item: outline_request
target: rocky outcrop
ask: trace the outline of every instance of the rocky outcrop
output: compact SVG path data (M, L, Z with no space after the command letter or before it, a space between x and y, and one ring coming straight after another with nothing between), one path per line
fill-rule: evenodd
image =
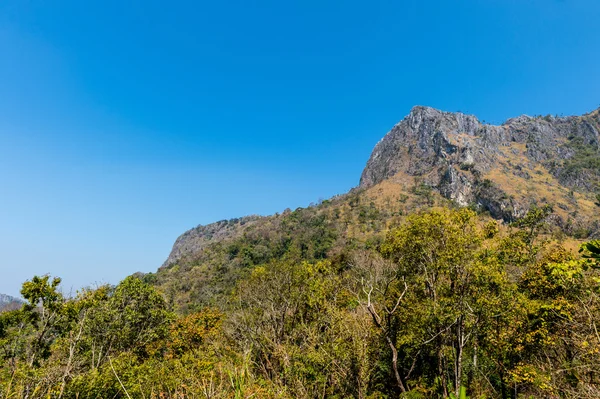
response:
M234 237L241 232L243 228L247 227L261 218L260 216L253 215L240 218L236 218L228 220L223 220L207 225L200 225L187 231L177 238L174 244L171 252L168 258L164 263L162 267L167 267L177 263L179 261L200 252L207 246L224 238L229 238Z
M500 126L481 123L476 117L459 113L449 113L427 107L417 106L412 109L409 115L393 127L375 147L360 180L360 187L369 187L400 174L412 176L420 182L438 190L442 195L463 206L474 205L487 209L493 216L507 220L512 220L522 215L533 201L544 199L525 195L515 195L513 183L521 182L530 189L540 182L538 177L547 173L546 183L587 194L592 194L600 183L600 109L584 116L556 117L536 117L522 116L508 120Z
M23 303L20 299L7 295L4 294L0 294L0 312L19 308Z

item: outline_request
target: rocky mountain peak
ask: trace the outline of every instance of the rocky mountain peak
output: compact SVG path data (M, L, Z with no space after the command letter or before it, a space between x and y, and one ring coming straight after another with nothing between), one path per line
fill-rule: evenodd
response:
M406 117L392 128L375 147L360 178L360 186L366 188L388 179L400 178L405 182L410 178L439 191L444 196L462 205L474 205L486 208L496 217L511 220L523 214L532 202L561 202L563 208L569 208L559 191L577 191L590 200L600 186L600 119L598 110L582 116L557 117L549 116L541 117L521 116L509 119L499 126L482 123L475 116L441 111L430 107L415 106ZM543 184L556 195L541 197L533 192ZM516 189L517 182L521 187Z
M450 140L449 135L456 136L459 132L468 136L474 137L482 126L476 117L459 113L444 112L430 107L416 106L411 111L404 119L393 127L376 146L362 174L360 183L362 187L370 186L395 175L398 171L405 171L410 175L422 175L436 165L454 155L459 151L459 146ZM473 157L468 150L463 156L467 162Z

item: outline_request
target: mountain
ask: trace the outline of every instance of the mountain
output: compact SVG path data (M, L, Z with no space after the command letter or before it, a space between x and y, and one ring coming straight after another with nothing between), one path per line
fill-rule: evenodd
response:
M23 302L21 300L8 295L2 294L0 294L0 312L6 310L14 309L20 307L20 306Z
M593 194L600 188L600 110L579 117L534 117L522 116L508 120L499 126L481 123L476 117L459 113L444 112L431 108L418 106L413 108L409 115L391 129L376 146L361 176L360 187L369 187L390 178L404 184L415 178L463 206L474 205L487 210L495 217L510 221L523 216L532 203L553 203L558 209L561 224L566 227L570 214L575 211L590 216L597 212Z
M24 295L39 306L22 306L19 311L0 313L0 397L40 398L157 397L166 399L202 397L309 398L599 398L600 322L600 241L589 240L598 233L598 112L567 118L518 117L500 126L487 125L470 116L417 107L376 145L357 189L314 205L269 216L250 216L196 227L179 236L168 259L156 273L131 275L117 285L85 290L73 298L61 295L60 278L34 277L23 287Z
M432 108L417 106L400 122L391 129L375 147L361 176L359 186L349 192L316 205L266 217L250 216L196 227L184 233L176 240L171 254L156 274L147 275L146 279L160 287L182 309L198 305L218 303L252 267L275 260L312 261L328 258L343 259L350 251L377 246L390 228L399 225L408 215L421 209L435 207L470 207L508 224L525 215L532 206L552 205L553 212L547 219L552 225L552 234L582 239L600 237L600 197L600 109L582 116L556 117L536 117L522 116L510 119L498 126L482 123L475 116L440 111Z

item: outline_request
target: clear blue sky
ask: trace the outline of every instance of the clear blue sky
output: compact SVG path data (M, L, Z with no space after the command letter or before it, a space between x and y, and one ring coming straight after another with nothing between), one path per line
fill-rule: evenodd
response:
M248 214L270 214L341 193L356 185L363 167L375 143L416 104L476 114L485 121L499 122L519 114L581 114L600 106L600 1L596 0L280 1L160 1L2 0L0 8L0 293L17 294L22 281L42 272L62 276L67 289L98 282L116 282L134 271L154 271L164 261L176 236L195 225Z

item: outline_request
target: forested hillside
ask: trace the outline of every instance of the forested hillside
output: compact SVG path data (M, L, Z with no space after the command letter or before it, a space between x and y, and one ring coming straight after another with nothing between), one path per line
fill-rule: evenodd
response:
M156 275L147 275L147 280L160 287L178 308L188 308L222 301L221 293L232 289L235 281L252 267L274 260L311 261L346 256L353 250L375 247L390 228L397 226L409 215L418 210L434 206L449 207L464 206L508 224L523 217L531 207L552 206L552 211L547 218L552 236L570 241L600 238L600 109L582 116L556 117L515 117L498 126L482 123L474 116L417 106L400 122L393 127L375 147L362 174L359 188L316 205L267 217L252 216L196 227L181 235L177 240L170 255ZM568 245L574 248L577 244L572 241Z
M499 128L481 124L472 117L417 107L377 145L357 190L316 204L267 217L253 216L196 227L180 237L166 263L155 273L133 275L116 285L84 289L72 298L61 294L59 277L37 276L23 284L21 295L28 302L19 309L0 313L0 398L515 398L600 398L600 251L597 188L598 111L582 117L515 118ZM507 145L497 138L506 133Z
M0 375L2 397L35 398L59 397L70 398L149 397L172 398L287 397L292 398L335 397L381 398L386 397L598 397L600 347L597 326L600 321L598 242L584 245L580 256L547 235L544 221L550 209L536 209L507 228L468 209L454 210L439 208L413 214L380 241L329 259L302 261L288 259L272 260L249 268L231 291L220 293L220 302L177 313L160 291L133 275L114 287L105 286L80 292L75 299L60 295L60 278L37 277L23 284L22 295L29 302L20 309L0 314L0 342L3 360Z

